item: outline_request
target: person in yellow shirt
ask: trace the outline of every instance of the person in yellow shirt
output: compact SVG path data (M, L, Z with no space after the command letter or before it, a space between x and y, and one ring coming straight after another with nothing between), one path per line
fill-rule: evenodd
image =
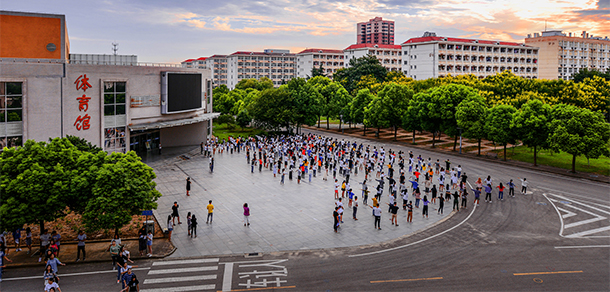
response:
M212 223L213 218L213 214L214 206L212 203L212 200L209 200L209 203L206 208L207 208L208 212L207 218L206 220L206 224L211 223Z

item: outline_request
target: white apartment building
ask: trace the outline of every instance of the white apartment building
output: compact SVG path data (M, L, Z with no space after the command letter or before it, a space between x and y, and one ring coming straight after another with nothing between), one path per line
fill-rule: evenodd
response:
M296 58L295 54L291 54L288 50L281 50L265 49L264 52L253 52L239 51L227 56L227 85L229 89L234 89L236 84L243 79L259 79L265 77L271 79L276 87L289 80L296 77Z
M539 77L543 79L571 79L572 75L585 68L598 70L603 72L610 68L610 39L607 37L603 38L590 36L585 30L579 37L575 34L558 31L545 31L541 33L534 33L533 38L530 34L525 40L525 44L536 46L540 48L540 70Z
M388 71L401 71L401 45L394 45L372 44L367 43L365 44L355 44L348 47L344 50L345 61L344 64L346 68L349 67L349 59L360 58L367 55L374 55Z
M222 85L227 85L227 70L228 72L227 63L227 55L214 55L206 58L206 67L212 69L212 75L215 88L216 87Z
M539 49L521 43L445 37L437 37L435 33L426 32L423 37L411 38L402 44L402 70L406 76L417 80L454 75L473 74L481 78L508 70L518 76L534 79L538 78L538 61Z
M344 54L342 50L326 49L306 49L296 54L297 66L297 77L304 78L311 77L312 68L320 68L321 65L324 70L325 75L332 79L334 73L339 69L344 67Z
M199 57L201 58L193 59L188 59L184 61L181 62L182 67L187 68L206 69L207 69L206 57Z

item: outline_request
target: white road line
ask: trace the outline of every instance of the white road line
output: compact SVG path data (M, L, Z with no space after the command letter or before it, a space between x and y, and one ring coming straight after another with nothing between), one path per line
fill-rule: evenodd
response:
M588 246L557 246L553 248L558 249L570 249L587 248L605 248L610 247L610 245L590 245Z
M460 226L468 220L472 215L476 209L477 204L476 206L475 204L471 212L463 221L456 225L442 232L415 242L408 244L392 248L376 251L367 253L352 255L347 256L349 257L357 257L371 255L395 250L418 244L425 241L432 239L436 237L444 234Z
M152 265L154 266L169 265L177 265L188 264L209 263L215 263L219 261L219 258L207 258L203 259L199 259L183 260L163 261L154 262Z
M203 275L202 276L198 276L176 277L163 278L149 279L145 279L143 284L153 284L164 283L177 282L198 281L217 279L217 275Z
M198 272L203 271L211 271L218 270L218 266L207 266L203 267L197 267L185 268L167 269L153 270L149 271L149 275L159 274L174 273Z
M231 263L225 263L225 268L223 278L222 291L231 291L232 285L233 265L235 264Z
M557 208L561 211L567 213L562 215L562 218L567 218L577 215L576 213L560 208Z
M607 200L598 199L594 198L591 198L587 196L579 195L571 193L569 193L563 190L558 190L539 186L538 188L543 189L550 191L557 192L570 195L570 196L574 196L587 199L590 200L597 201L603 203L607 203Z
M559 195L549 193L549 195L551 195L562 199L565 200L578 204L603 213L610 215L610 212L605 210L600 209L592 206L587 202L583 203L576 199L569 198ZM567 205L565 206L569 206L571 205Z
M607 227L604 227L588 230L572 234L564 236L567 238L574 238L588 235L610 230L610 226L605 226Z
M96 274L111 273L117 274L116 270L104 270L102 271L83 272L79 273L59 274L58 275L58 276L63 277L73 276L88 275ZM35 279L39 279L42 277L40 276L28 276L26 277L8 278L4 278L2 279L3 281L20 280ZM134 271L143 270L148 270L151 268L147 267L142 267L144 268L135 268L131 269Z
M602 217L598 216L595 218L589 219L576 222L568 224L565 225L565 229L578 226L595 222L607 219L606 217Z
M560 219L560 228L559 235L562 237L564 237L563 233L564 227L564 222L561 214L558 208L553 202L553 200L548 197L546 193L542 195L549 201L556 211Z
M162 288L148 289L141 289L140 292L177 292L192 291L211 290L215 289L215 284L212 284L208 285L189 286L175 287Z

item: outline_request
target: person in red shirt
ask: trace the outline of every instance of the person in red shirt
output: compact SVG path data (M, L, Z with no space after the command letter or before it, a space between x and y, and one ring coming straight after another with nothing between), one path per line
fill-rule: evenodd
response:
M418 181L420 173L421 172L416 171L413 173L415 176L417 181Z
M497 187L499 189L498 198L499 200L503 200L503 192L505 188L501 182Z

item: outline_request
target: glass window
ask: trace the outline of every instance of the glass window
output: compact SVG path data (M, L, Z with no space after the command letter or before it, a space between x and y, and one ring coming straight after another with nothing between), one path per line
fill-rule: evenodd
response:
M0 126L4 130L0 132L6 133L0 136L0 152L5 147L13 147L22 146L22 136L12 133L8 133L9 125L13 128L15 124L23 121L22 109L23 103L23 82L0 82ZM10 134L12 136L6 136Z
M126 82L104 82L104 116L111 116L126 115ZM110 128L105 128L104 133L105 137L104 142L104 148L108 153L115 152L120 152L125 153L126 149L125 134L125 127L112 127Z
M114 152L118 152L125 153L126 148L125 133L125 127L117 127L115 128L106 128L104 131L104 149L109 153Z

